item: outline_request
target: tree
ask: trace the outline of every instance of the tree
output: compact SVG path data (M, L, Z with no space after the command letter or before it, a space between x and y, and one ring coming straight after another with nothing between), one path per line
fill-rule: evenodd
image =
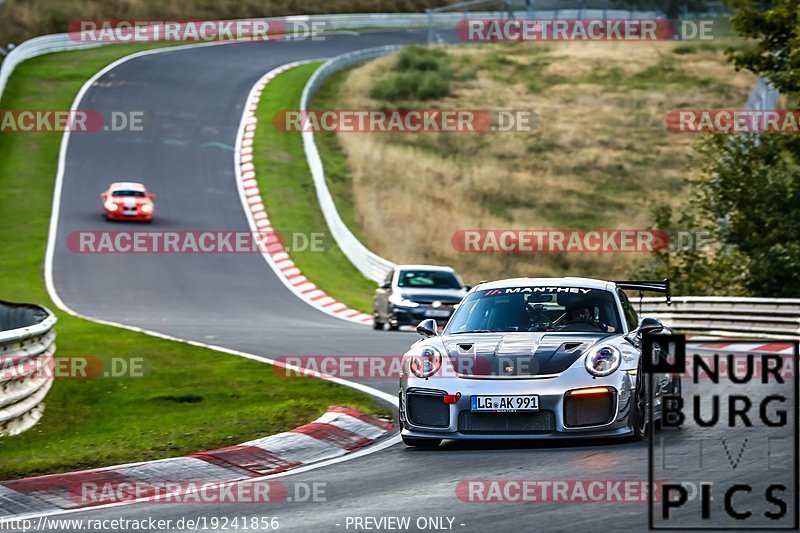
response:
M797 0L770 0L763 2L752 0L726 0L733 11L731 20L734 30L740 35L754 40L754 44L738 50L730 50L728 54L737 69L747 69L770 80L781 93L800 93L800 7Z
M665 275L674 280L677 294L701 294L800 297L800 209L796 208L800 200L800 143L794 135L773 133L756 137L752 135L733 136L722 134L708 138L700 146L702 161L701 178L691 183L692 199L681 209L676 221L668 206L658 206L654 212L654 226L660 230L702 232L711 236L711 247L670 250L658 255L658 268L641 271L642 275L661 277Z
M747 274L743 284L748 293L761 296L799 297L800 291L800 211L797 207L800 196L800 143L794 134L763 134L758 138L752 135L731 137L723 135L710 138L703 146L706 163L706 174L713 177L705 182L705 204L709 215L725 221L719 226L718 235L723 248L733 249L744 258Z
M674 277L681 293L688 294L745 294L759 296L800 297L800 211L797 207L800 200L800 136L792 133L769 133L760 135L716 135L702 141L699 151L703 161L700 179L693 184L693 199L682 210L681 216L674 223L670 209L660 207L655 216L656 226L669 229L677 224L682 229L705 229L711 231L717 243L709 249L675 251L659 255L659 273ZM733 10L732 23L738 34L751 39L744 47L729 51L729 57L737 68L743 68L766 77L783 93L796 96L800 91L800 7L797 0L774 0L757 4L754 0L728 0Z

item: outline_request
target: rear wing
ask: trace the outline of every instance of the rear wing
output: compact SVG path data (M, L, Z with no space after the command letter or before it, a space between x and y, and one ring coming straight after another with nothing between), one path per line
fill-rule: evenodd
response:
M627 280L613 281L618 288L625 290L635 290L640 292L640 300L644 292L653 292L665 294L666 301L667 305L671 305L671 293L669 279L665 279L660 281L643 281Z

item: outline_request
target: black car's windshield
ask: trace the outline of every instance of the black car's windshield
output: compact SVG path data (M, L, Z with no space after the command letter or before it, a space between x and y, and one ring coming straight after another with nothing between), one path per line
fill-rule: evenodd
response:
M456 311L443 334L498 332L606 332L610 333L622 331L616 304L613 294L606 290L569 287L510 287L477 291L467 296Z
M398 282L398 287L405 288L451 289L458 289L462 288L462 284L458 278L451 272L445 271L417 270L405 270L400 272Z
M117 190L112 193L112 197L145 197L145 193L143 191L133 190Z

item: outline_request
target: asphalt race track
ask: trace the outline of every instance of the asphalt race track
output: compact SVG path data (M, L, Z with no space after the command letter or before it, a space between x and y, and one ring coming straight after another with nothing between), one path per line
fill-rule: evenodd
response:
M53 265L53 282L63 302L81 314L156 330L163 333L265 355L366 353L391 355L409 344L409 334L382 335L315 310L288 291L259 254L203 254L197 255L75 254L67 249L67 236L74 231L131 229L125 225L107 223L101 215L99 195L111 181L143 181L156 196L157 216L147 230L249 230L235 181L233 150L244 103L253 84L267 71L291 61L336 55L358 48L422 40L420 33L399 32L362 38L352 35L338 35L323 42L308 41L230 44L148 55L125 62L101 78L85 95L80 108L103 111L144 111L143 132L98 132L70 137L63 187L58 236Z
M334 35L323 42L242 43L192 48L144 56L124 63L106 74L89 90L79 107L107 111L145 111L144 131L71 135L68 148L53 269L54 284L63 302L83 315L140 327L179 337L272 357L299 354L400 354L415 338L413 334L380 332L325 315L296 298L277 278L261 256L254 254L145 255L77 254L67 250L67 236L73 231L114 229L102 218L99 194L110 182L126 178L144 182L157 196L153 230L249 230L236 185L232 151L245 99L252 85L267 71L291 61L332 56L351 50L388 44L424 41L425 32L400 31ZM72 518L114 518L279 517L281 531L354 531L346 526L347 516L411 516L451 517L455 531L642 531L647 529L646 503L467 503L456 498L456 484L465 479L587 480L647 480L647 441L587 444L451 443L432 451L411 449L399 445L359 458L281 478L285 484L325 482L325 502L285 502L272 505L190 505L140 504L78 512ZM723 453L707 456L705 468L728 473L728 480L765 476L762 463L747 458L732 472ZM697 433L663 432L668 444L689 455ZM395 380L372 380L368 384L395 395ZM711 428L701 436L710 438L716 430Z

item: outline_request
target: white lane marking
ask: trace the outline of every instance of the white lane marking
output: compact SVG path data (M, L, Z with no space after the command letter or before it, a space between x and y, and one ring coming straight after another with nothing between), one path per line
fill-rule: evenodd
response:
M128 330L168 340L229 354L280 367L288 366L270 358L224 347L172 336L152 330L83 315L73 310L60 298L55 287L53 277L53 262L57 237L61 200L70 132L66 130L62 136L54 190L45 260L44 276L47 291L52 301L58 308L72 316L96 323ZM81 87L72 104L70 111L77 111L83 98L90 88L105 74L126 62L136 58L152 54L170 52L194 47L215 46L236 43L222 42L213 42L172 47L138 52L121 58L106 66L93 76ZM285 472L254 479L260 480L304 472L375 453L400 442L399 434L382 442L343 456L322 462L304 466ZM318 375L319 378L363 392L397 407L398 401L395 396L362 384L345 380L334 376ZM29 515L32 517L49 516L109 508L137 503L137 501L110 504L82 509L49 511L44 513ZM253 214L245 208L246 217L253 227ZM241 173L237 163L236 170L237 180L241 181ZM288 288L293 289L287 280L277 275ZM264 256L273 268L270 257ZM248 119L243 114L243 121ZM145 463L137 462L129 465ZM242 188L238 187L241 195Z

